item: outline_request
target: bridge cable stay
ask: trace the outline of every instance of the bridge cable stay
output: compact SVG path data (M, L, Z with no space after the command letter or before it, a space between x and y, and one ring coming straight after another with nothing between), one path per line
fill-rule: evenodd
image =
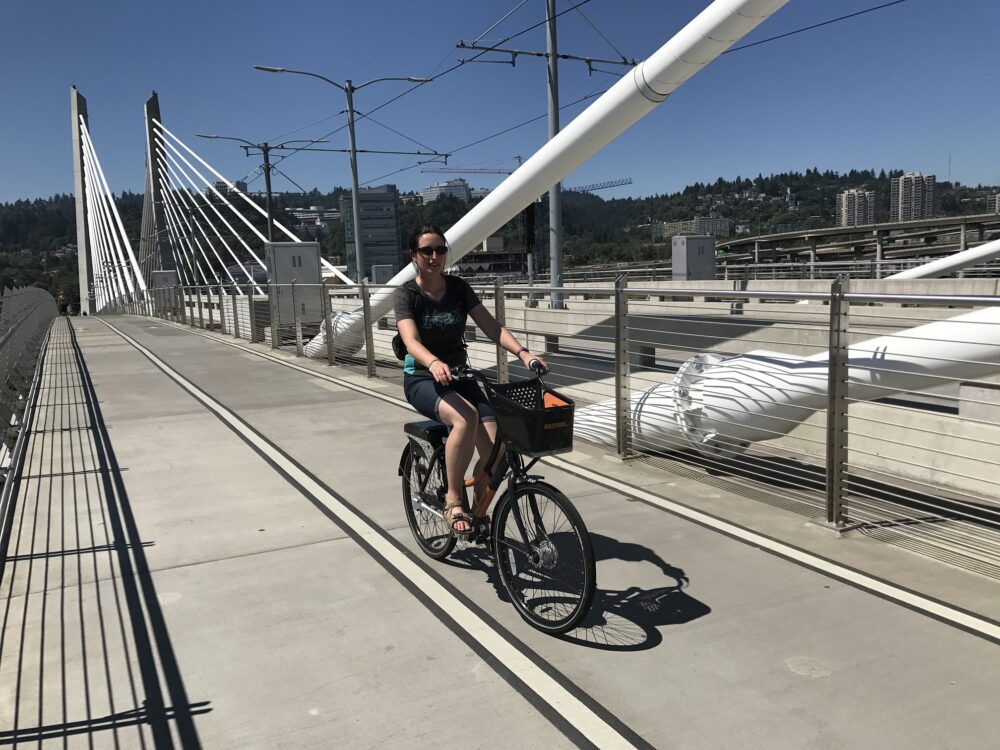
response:
M215 195L219 200L233 211L258 237L262 242L266 242L264 235L246 219L242 213L236 210L231 201L217 189L214 183L210 181L195 167L191 163L177 147L179 146L226 186L229 194L236 195L263 217L267 218L267 212L242 191L237 188L234 183L227 179L192 149L162 124L159 120L153 119L153 123L168 149L181 159ZM273 225L281 231L293 242L301 242L300 238L279 222L272 217ZM321 258L322 265L331 271L336 271L335 267L325 259ZM170 140L162 137L167 135Z
M184 225L187 230L189 239L193 239L207 266L210 270L213 265L194 230L195 228L199 231L218 262L235 287L236 281L229 269L223 261L201 224L194 215L193 208L199 208L187 189L182 185L176 187L168 172L166 178L174 188L174 194L180 199L179 204L183 204L183 208L179 213ZM220 281L217 270L215 273L216 281Z
M158 159L161 185L161 192L163 196L164 216L169 230L170 242L175 249L175 254L187 267L189 284L194 285L199 283L199 272L201 275L201 283L205 283L205 277L196 256L189 252L188 239L181 230L173 190L164 177L163 172L165 168Z
M252 279L252 274L248 266L244 264L216 226L196 201L201 194L195 181L190 175L169 152L163 152L169 162L172 173L178 174L191 188L190 195L203 219L208 224L234 260L246 274L248 279ZM257 264L263 267L263 262L241 235L225 218L214 204L205 196L205 205L210 208L233 236L239 241L250 256ZM264 294L259 286L255 285L258 294ZM203 182L207 183L202 176Z
M104 211L106 207L101 199L101 188L97 181L90 154L84 138L82 142L82 151L84 166L84 183L86 191L85 195L88 213L92 220L89 224L92 248L99 262L98 267L102 270L98 276L103 282L98 289L101 293L101 309L110 301L126 294L126 290L117 272L119 266L109 258L111 243L106 227ZM109 285L113 291L109 294Z
M174 262L174 268L177 272L179 281L186 286L193 285L194 280L189 274L189 268L185 267L186 256L182 256L180 243L169 211L168 202L169 198L168 191L164 190L162 176L161 174L157 179L161 201L162 217L164 225L163 231L166 236L166 244L169 248ZM157 165L156 169L159 175L160 169Z
M220 191L214 184L210 181L170 142L162 141L167 147L163 152L168 159L173 170L181 174L190 185L198 192L198 187L196 182L182 166L178 160L183 161L184 165L199 178L207 189L217 197L221 204L229 208L262 243L266 242L266 237ZM264 263L236 229L224 217L219 211L215 204L206 198L206 203L212 210L233 236L237 238L257 264L263 267ZM248 278L252 278L251 271L240 263ZM238 258L223 240L233 257L239 262ZM164 172L168 171L166 163L161 165ZM259 286L254 285L258 293L263 294ZM214 231L221 236L220 232L212 225ZM191 152L201 163L205 162ZM214 169L208 166L213 173L218 174ZM203 214L210 225L211 223L207 216ZM256 207L254 203L244 196L250 203ZM162 131L156 130L158 135ZM289 233L292 238L296 236ZM233 192L238 192L234 187Z
M85 128L81 128L82 136L83 152L88 190L88 197L91 201L91 211L97 220L98 244L104 255L102 268L112 270L118 287L119 296L134 293L135 289L127 275L122 272L124 260L118 238L112 228L105 189L95 164L96 155Z
M103 195L106 201L108 228L114 238L116 251L123 265L127 265L131 270L133 274L124 274L131 292L135 292L135 286L141 291L146 291L146 284L141 272L110 189L97 156L86 123L81 120L81 131L85 148L89 153L98 181L102 188L99 193Z
M172 238L180 257L187 265L190 276L191 284L208 284L207 278L188 238L181 228L176 198L175 200L172 187L168 186L163 176L161 166L161 180L164 184L164 201L165 215L168 225L171 229Z
M106 206L101 198L101 189L97 183L90 155L83 144L84 182L88 216L92 219L88 224L89 237L92 251L98 261L98 267L102 271L94 277L102 282L95 287L95 298L98 313L114 301L127 295L127 289L119 274L120 265L110 257L112 243L109 236L105 219Z

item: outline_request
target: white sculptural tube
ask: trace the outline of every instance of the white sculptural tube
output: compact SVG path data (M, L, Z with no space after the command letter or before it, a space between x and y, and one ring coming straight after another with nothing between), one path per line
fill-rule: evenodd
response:
M992 259L1000 255L1000 240L995 240L922 265L899 272L886 277L886 279L911 279L939 277Z
M789 0L715 0L653 55L633 69L538 151L447 232L446 236L451 252L448 262L455 263L539 196L574 170L667 98L675 89L785 4ZM362 312L356 311L336 315L333 322L336 350L343 352L355 352L361 347L364 337ZM381 289L371 296L371 308L373 317L383 316L391 308L393 289ZM323 331L305 347L306 356L325 357L325 338ZM412 266L407 266L390 281L389 285L400 285L416 275Z
M818 409L826 408L828 354L824 352L807 358L762 350L726 359L700 354L683 364L674 380L633 396L630 403L633 433L638 446L661 450L689 445L707 453L738 451L750 443L782 436ZM869 400L940 384L942 378L971 379L1000 370L1000 308L987 308L856 344L849 348L849 383L851 400ZM582 437L606 443L614 443L614 403L609 401L577 410L576 433Z

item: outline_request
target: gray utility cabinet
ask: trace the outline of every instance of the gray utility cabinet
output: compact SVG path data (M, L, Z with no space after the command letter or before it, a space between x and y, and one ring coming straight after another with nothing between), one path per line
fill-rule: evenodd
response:
M322 320L322 285L319 244L314 242L295 243L291 242L265 243L267 273L270 285L271 305L277 307L279 327L294 327L291 282L296 281L295 296L301 322L305 327L318 326Z
M712 236L704 235L692 235L690 236L673 236L672 241L672 271L674 280L714 280L716 271L715 256L715 241Z
M176 270L152 270L152 288L171 287L179 284L178 273Z

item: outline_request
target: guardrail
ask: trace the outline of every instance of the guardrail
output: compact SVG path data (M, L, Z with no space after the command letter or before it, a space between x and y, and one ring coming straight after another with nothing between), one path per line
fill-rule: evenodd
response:
M841 530L854 528L1000 577L1000 467L995 448L1000 442L1000 359L970 366L969 377L927 376L920 390L891 389L863 399L847 375L847 347L878 336L904 336L914 325L949 319L966 310L1000 307L995 280L962 281L979 295L927 295L928 281L893 282L897 294L884 294L885 282L852 280L849 292L839 282L801 282L805 290L748 288L737 282L630 287L620 278L616 284L565 288L566 309L548 308L549 287L497 283L476 287L482 301L533 351L542 352L553 366L552 383L576 399L579 408L607 409L607 434L596 439L621 456L668 463L674 471L694 471L707 482L725 481L742 493L796 511ZM716 455L694 452L689 441L638 433L632 404L658 386L669 383L695 354L727 359L759 350L799 357L827 353L832 367L815 387L827 393L822 407L803 408L770 439L755 442L739 455ZM398 376L400 365L390 350L396 326L392 313L375 318L367 301L379 285L335 286L295 284L269 287L266 296L231 287L176 287L152 290L138 311L303 356L307 342L322 336L320 356L330 364L354 365L373 377ZM521 365L471 328L466 330L471 363L493 371L502 379ZM358 351L340 350L331 317L339 312L364 318L365 340ZM1000 332L984 322L983 340L997 340ZM926 342L927 370L934 359L934 341Z

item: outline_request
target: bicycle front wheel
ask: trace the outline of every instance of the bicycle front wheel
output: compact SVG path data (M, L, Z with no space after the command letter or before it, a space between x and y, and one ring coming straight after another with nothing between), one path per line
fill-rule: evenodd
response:
M513 494L508 491L498 505L494 518L493 547L500 578L519 614L534 627L549 633L563 633L573 628L589 612L596 586L596 569L590 537L581 516L565 495L549 484L533 483L518 487Z
M428 494L438 495L440 490L445 485L440 463L431 468L422 453L416 453L410 448L403 463L402 470L402 492L404 508L408 523L415 539L422 551L431 558L439 560L448 556L455 547L456 540L442 516L443 506L440 501L429 503L421 494L420 487L424 487Z

